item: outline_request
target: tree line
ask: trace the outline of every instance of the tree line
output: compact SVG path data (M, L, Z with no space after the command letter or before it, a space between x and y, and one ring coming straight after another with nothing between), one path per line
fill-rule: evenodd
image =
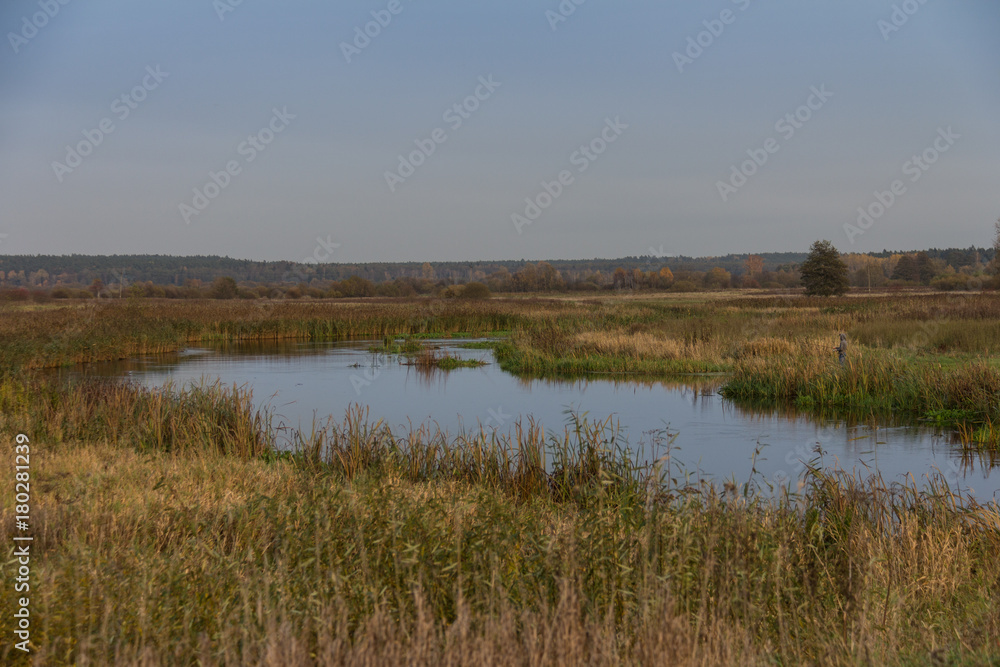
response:
M399 297L429 295L458 298L469 284L472 293L639 290L689 291L745 288L790 289L803 286L803 267L808 271L817 249L815 243L810 253L769 253L700 258L654 256L587 260L339 264L317 264L239 260L226 257L118 256L0 256L0 295L7 299L138 297L171 298L278 298ZM944 289L963 289L978 276L987 275L995 262L996 248L980 248L841 254L830 246L826 254L835 253L843 268L841 281L845 287L870 288L923 285Z

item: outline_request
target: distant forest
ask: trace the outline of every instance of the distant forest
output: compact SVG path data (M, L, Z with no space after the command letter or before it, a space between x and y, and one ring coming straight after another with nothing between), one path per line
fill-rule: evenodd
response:
M0 255L0 291L44 291L56 297L121 296L127 289L130 295L180 298L210 296L255 298L262 297L410 296L416 294L438 294L450 287L477 282L496 292L662 288L684 290L750 287L791 288L799 286L798 266L806 257L806 253L762 253L758 255L734 254L716 257L646 256L587 260L435 262L314 263L253 261L214 256L120 255L104 256ZM841 255L849 267L852 285L880 287L893 284L934 284L944 289L960 289L966 277L982 275L995 257L993 249L971 247L967 249L938 249Z

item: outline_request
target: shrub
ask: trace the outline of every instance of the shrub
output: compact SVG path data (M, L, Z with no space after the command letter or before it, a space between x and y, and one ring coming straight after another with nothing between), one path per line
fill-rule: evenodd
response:
M953 275L942 276L932 281L932 286L936 289L943 291L967 290L969 286L969 276L958 274Z
M694 282L687 280L682 280L674 283L668 290L672 292L692 292L699 291L698 286Z
M46 303L51 301L51 297L47 291L43 289L37 289L30 292L30 297L33 302L40 303Z
M341 282L339 286L339 290L345 297L368 297L375 296L375 287L373 282L355 275L349 277Z
M216 299L233 299L237 297L238 293L238 289L236 281L232 277L226 276L219 276L213 283L211 290L212 297Z
M20 302L29 300L30 296L30 292L24 287L19 287L19 288L4 290L0 295L4 300L11 301L16 301Z
M491 297L491 293L488 287L484 284L480 282L470 282L464 286L461 292L460 297L464 299L481 300L488 299Z

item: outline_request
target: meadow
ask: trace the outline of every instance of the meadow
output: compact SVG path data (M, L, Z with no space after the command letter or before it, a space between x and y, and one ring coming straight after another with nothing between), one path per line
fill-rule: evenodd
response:
M677 467L664 433L659 459L636 460L610 422L577 417L557 430L523 422L508 439L487 433L394 432L357 406L309 433L295 433L295 452L276 451L270 415L257 411L247 388L215 386L150 390L119 381L65 382L45 369L78 362L173 350L201 342L365 337L418 352L420 338L431 336L491 337L503 367L525 374L612 373L647 378L681 370L729 372L725 391L744 400L791 401L811 410L910 411L916 418L936 414L972 431L997 421L997 301L991 294L962 296L884 295L834 300L711 295L610 299L527 298L470 303L390 300L347 303L131 302L65 307L5 307L0 315L0 435L28 434L32 443L32 519L35 529L32 594L34 664L957 664L983 664L1000 658L1000 515L995 507L956 496L940 478L922 486L890 483L827 468L820 451L799 484L778 491L758 477L713 485ZM11 545L14 477L0 476L0 539ZM849 364L839 366L832 349L840 330L850 338ZM25 662L5 638L0 662ZM2 608L14 608L14 586L4 584ZM0 636L11 637L14 619L0 615ZM15 562L7 556L2 581L12 582Z

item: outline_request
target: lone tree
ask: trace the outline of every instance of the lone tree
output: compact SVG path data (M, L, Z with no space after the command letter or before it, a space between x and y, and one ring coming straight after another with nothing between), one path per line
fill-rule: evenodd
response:
M811 296L838 296L846 293L849 287L848 268L837 250L828 240L814 242L811 247L809 255L800 268L802 282L806 288L806 295Z

